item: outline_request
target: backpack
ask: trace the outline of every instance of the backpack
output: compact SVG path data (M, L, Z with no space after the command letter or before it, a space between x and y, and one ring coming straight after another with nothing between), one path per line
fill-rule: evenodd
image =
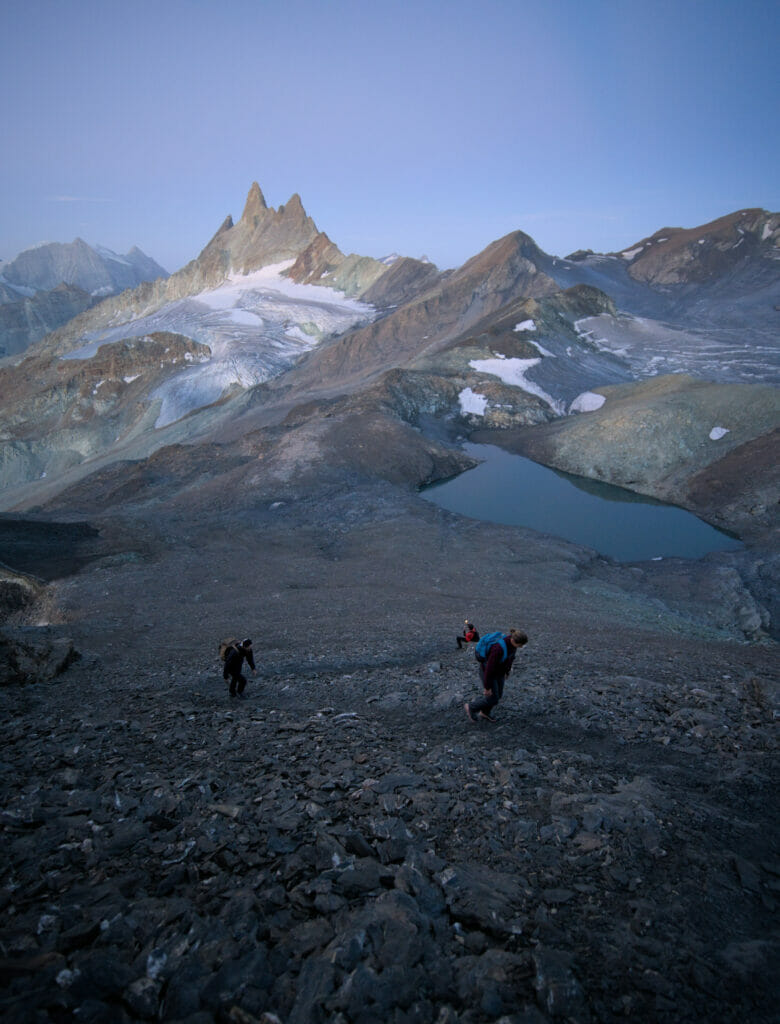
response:
M508 654L503 632L499 631L494 631L483 635L477 643L475 649L475 655L478 661L483 662L487 659L488 653L490 649L494 644L499 643L503 651L503 660L506 660Z
M227 638L229 639L222 640L219 645L219 657L222 662L226 661L227 654L230 648L237 648L238 642L236 638Z

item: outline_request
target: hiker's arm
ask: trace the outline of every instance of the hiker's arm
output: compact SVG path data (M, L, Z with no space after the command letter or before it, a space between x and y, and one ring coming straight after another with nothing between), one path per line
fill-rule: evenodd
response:
M484 686L492 690L494 682L500 672L500 668L502 660L500 647L496 644L490 649L487 660L485 664L484 679Z

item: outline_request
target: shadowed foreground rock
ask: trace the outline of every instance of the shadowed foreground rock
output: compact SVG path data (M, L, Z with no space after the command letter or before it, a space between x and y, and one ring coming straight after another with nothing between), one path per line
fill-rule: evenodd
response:
M79 656L73 645L72 641L64 637L48 637L39 630L16 631L11 635L0 633L0 686L47 683L61 675Z

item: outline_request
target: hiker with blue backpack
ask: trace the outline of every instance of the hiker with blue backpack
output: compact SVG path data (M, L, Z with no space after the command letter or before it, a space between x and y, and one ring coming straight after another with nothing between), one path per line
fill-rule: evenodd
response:
M479 719L495 722L491 712L501 698L506 678L511 670L517 650L525 646L528 641L527 635L520 630L511 629L508 634L498 631L487 633L476 644L475 652L484 692L483 696L477 700L464 703L464 709L468 718L475 723Z

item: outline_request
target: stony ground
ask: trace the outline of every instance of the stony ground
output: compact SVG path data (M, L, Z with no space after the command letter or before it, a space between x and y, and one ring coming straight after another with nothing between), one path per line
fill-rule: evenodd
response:
M51 682L0 688L4 745L0 763L4 855L0 878L0 1013L8 1022L156 1020L202 1022L515 1022L570 1021L767 1022L777 1019L780 880L777 821L776 644L743 644L689 606L667 606L642 585L640 567L606 567L586 552L518 530L469 523L433 510L402 507L378 493L347 504L336 498L328 510L278 509L219 534L204 525L171 520L144 531L114 527L115 551L54 584L35 614L49 622L43 633L71 637L82 658ZM494 725L469 723L461 704L478 690L473 655L453 642L467 614L483 629L520 625L532 639L519 657ZM215 658L219 636L251 632L259 662L243 701L229 699Z

